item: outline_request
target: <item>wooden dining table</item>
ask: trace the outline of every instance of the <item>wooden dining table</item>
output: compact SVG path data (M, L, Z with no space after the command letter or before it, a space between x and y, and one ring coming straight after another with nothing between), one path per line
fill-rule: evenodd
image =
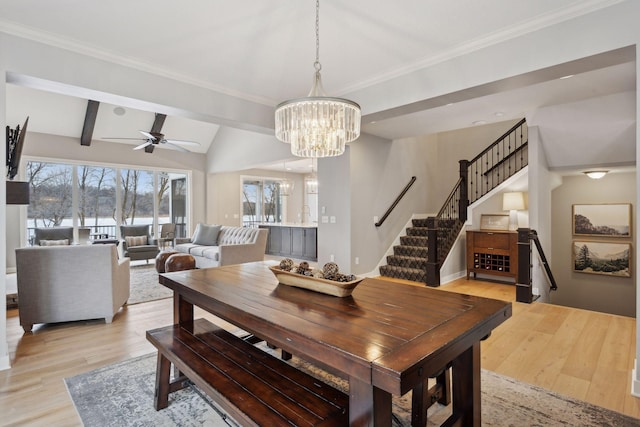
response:
M194 305L287 352L317 365L349 381L349 418L351 426L390 426L392 421L392 395L399 396L419 387L443 369L452 368L452 414L447 423L466 426L480 426L480 341L488 336L492 330L511 316L511 303L375 278L365 278L348 297L336 297L279 283L267 266L275 264L268 261L167 273L159 275L159 282L174 291L174 322L187 325L194 321Z

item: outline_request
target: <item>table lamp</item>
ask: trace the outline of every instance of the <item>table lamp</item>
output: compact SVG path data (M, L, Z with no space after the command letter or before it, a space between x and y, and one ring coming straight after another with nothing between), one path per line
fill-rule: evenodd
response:
M503 194L503 210L510 212L509 227L510 230L516 230L518 227L517 211L525 209L524 197L523 192L508 192Z

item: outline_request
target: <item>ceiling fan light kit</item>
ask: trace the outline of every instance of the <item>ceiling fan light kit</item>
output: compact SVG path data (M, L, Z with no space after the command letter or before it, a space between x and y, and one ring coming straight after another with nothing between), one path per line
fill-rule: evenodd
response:
M280 141L291 144L291 153L297 156L313 158L338 156L344 153L346 143L353 141L359 137L361 122L361 109L357 103L343 98L327 97L322 87L320 71L321 67L319 60L319 0L316 0L316 59L314 63L315 72L313 86L307 97L284 101L276 107L275 116L275 135Z

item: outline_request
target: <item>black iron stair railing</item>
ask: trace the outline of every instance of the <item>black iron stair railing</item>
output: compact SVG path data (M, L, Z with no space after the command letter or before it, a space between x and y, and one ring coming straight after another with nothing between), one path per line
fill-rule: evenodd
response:
M428 235L428 243L426 280L429 286L440 286L440 268L450 251L467 219L467 209L470 204L478 200L509 178L528 165L528 130L525 119L522 119L478 155L470 161L460 160L460 176L456 184L437 215L427 219Z

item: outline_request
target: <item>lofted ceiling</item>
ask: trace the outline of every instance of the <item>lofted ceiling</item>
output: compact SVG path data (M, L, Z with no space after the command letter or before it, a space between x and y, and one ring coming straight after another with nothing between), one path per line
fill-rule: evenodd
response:
M90 2L79 0L56 2L0 0L0 31L35 40L185 82L272 107L284 100L306 95L311 86L315 51L315 2L311 0L243 0L236 2L217 0L195 0L187 3L164 0ZM330 95L339 96L370 88L412 71L535 30L615 4L617 0L455 0L403 0L402 5L383 0L322 0L320 6L320 57L325 91ZM525 117L546 108L578 102L590 98L635 91L635 58L609 56L603 61L584 60L516 78L385 111L375 111L363 103L363 131L383 138L395 139L468 127L476 123L490 123ZM86 97L10 84L7 93L7 123L14 126L30 115L29 130L80 138L87 104ZM101 102L93 137L137 137L139 130L150 131L155 114L142 101L137 109L127 106L123 115L116 114L118 105ZM168 116L162 130L167 138L197 141L200 145L191 151L206 153L221 124L200 121L178 114ZM546 120L553 120L560 115L549 113ZM565 74L574 74L573 78L559 80Z

